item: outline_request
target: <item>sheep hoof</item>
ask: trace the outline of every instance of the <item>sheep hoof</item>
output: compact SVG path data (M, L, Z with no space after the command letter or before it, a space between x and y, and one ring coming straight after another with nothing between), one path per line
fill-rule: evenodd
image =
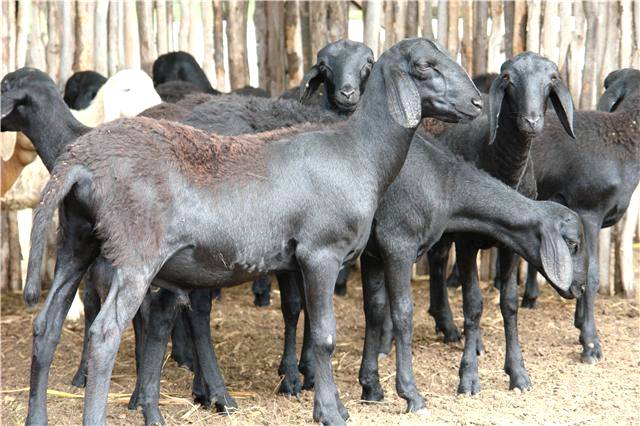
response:
M423 417L427 417L431 416L431 411L427 408L425 407L415 411L416 416L417 415Z
M536 305L536 298L525 295L522 300L521 305L524 308L531 309L535 309Z

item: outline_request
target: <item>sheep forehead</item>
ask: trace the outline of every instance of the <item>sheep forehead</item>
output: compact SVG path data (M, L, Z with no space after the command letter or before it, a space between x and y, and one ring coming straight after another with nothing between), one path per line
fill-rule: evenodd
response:
M504 64L508 65L501 71L511 70L519 74L523 77L529 78L533 75L547 73L557 72L557 66L550 60L542 56L532 52L523 52L515 57L512 61L508 61Z

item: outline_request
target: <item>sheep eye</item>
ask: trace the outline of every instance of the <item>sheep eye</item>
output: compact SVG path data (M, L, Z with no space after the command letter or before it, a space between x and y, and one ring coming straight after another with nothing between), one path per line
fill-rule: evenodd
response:
M551 78L552 83L553 82L556 82L558 79L559 78L555 75L554 74Z
M567 241L567 245L568 245L572 253L574 253L576 252L578 247L578 243L575 241Z
M510 81L510 76L507 74L503 74L501 78L505 81Z

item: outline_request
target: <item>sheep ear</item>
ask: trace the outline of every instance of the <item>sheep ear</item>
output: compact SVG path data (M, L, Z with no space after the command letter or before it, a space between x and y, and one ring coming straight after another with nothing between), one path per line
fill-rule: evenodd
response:
M383 66L383 72L386 90L387 103L391 116L397 123L406 128L415 128L420 122L422 115L421 99L417 87L409 75L396 66L389 68Z
M1 111L0 114L2 119L8 116L15 108L15 107L19 105L25 101L26 96L18 97L4 95L0 97L0 107Z
M301 83L300 88L300 101L303 102L307 100L318 88L320 84L323 80L323 76L318 65L314 65L304 76Z
M568 291L572 283L573 277L573 271L570 253L566 243L559 233L554 228L553 232L549 231L543 231L540 252L541 259L544 275L556 286L564 291Z
M566 132L570 136L575 139L575 134L573 128L573 115L574 107L571 95L566 85L560 80L558 80L551 86L550 99L558 117Z
M489 93L489 121L490 133L489 144L493 144L496 136L499 124L499 115L501 110L506 88L503 78L496 77L491 85Z
M624 92L620 86L610 87L604 92L599 101L597 107L598 111L612 112L624 96Z

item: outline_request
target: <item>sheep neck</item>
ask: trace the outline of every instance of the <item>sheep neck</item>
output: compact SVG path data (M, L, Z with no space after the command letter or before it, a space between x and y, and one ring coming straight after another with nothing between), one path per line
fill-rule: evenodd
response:
M38 154L41 158L48 170L52 170L56 160L64 147L72 142L79 137L91 130L90 128L85 126L75 119L66 105L59 99L42 103L43 107L46 106L46 111L35 111L27 121L27 125L22 131L32 142Z
M501 112L495 140L493 144L484 146L481 158L481 167L492 175L500 180L512 188L517 188L523 177L530 157L531 143L535 135L530 133L524 133L519 130L515 121L515 113L513 113L505 106Z
M398 124L391 116L388 109L386 99L381 100L379 94L385 94L385 84L380 72L371 76L367 86L367 90L353 115L347 120L346 125L354 135L352 145L362 160L366 161L366 174L374 174L373 178L376 182L378 199L381 197L400 171L405 161L416 128L405 128Z

